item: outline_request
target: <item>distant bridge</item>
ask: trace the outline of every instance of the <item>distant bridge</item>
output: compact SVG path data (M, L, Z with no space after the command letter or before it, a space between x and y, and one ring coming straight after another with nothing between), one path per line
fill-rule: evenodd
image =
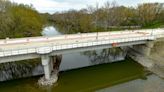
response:
M145 44L150 41L156 40L156 39L164 37L164 29L147 29L143 30L127 30L123 31L107 32L106 32L87 33L64 35L52 37L36 37L24 38L10 39L6 39L0 40L0 63L3 63L17 61L21 60L32 59L41 57L42 59L42 64L44 67L45 75L45 79L48 80L50 79L51 70L50 67L50 57L48 56L52 56L60 54L75 52L91 50L98 49L109 48L127 46Z

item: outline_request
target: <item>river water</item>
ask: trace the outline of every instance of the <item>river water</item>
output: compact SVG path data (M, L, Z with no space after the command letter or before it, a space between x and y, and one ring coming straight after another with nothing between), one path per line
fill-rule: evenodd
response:
M163 80L158 77L154 75L144 76L147 74L146 73L143 67L137 63L130 59L125 57L127 52L123 52L121 49L117 48L113 48L115 49L104 49L100 50L90 51L75 53L66 54L62 55L62 61L60 67L60 73L58 83L51 87L39 87L37 84L37 80L41 77L43 73L43 69L40 63L40 59L23 61L19 62L2 64L0 66L0 80L5 82L0 82L0 92L91 92L95 91L100 92L151 92L164 92L163 88L164 86L164 80ZM50 26L45 28L44 29L42 33L45 36L51 36L62 35L61 33L57 31L54 27ZM27 77L29 76L36 76L34 77ZM8 80L10 81L5 81L3 80ZM20 78L22 79L17 79Z

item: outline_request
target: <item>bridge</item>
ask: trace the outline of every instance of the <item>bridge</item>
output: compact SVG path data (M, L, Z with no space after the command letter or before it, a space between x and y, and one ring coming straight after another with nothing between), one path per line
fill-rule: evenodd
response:
M164 37L164 29L146 29L142 30L129 30L110 32L105 32L87 33L73 34L67 35L69 34L52 37L32 37L24 38L10 39L8 38L0 40L0 63L12 62L29 59L40 58L41 58L41 61L44 68L45 76L44 80L48 81L48 83L53 81L52 80L52 62L51 57L57 55L68 53L84 51L99 49L108 48L119 47L132 46L136 46L141 44L145 44L149 45L148 43L160 38ZM144 50L145 54L149 55L150 51L150 49L148 45ZM54 82L58 79L55 77L57 79L53 79L54 81L52 82Z

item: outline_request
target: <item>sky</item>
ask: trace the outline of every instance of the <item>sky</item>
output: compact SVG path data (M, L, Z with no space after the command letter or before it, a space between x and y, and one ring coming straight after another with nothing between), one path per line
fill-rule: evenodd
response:
M96 5L96 3L98 3L100 7L101 6L106 2L108 1L111 2L114 0L11 0L9 1L15 2L21 4L26 4L30 5L32 4L34 8L40 12L41 13L47 13L47 12L52 14L53 13L57 12L64 11L71 9L75 9L78 10L84 8L85 8L89 5L93 5L92 6ZM164 0L115 0L119 5L130 6L134 6L134 7L136 6L140 3L155 2L157 2L164 3Z

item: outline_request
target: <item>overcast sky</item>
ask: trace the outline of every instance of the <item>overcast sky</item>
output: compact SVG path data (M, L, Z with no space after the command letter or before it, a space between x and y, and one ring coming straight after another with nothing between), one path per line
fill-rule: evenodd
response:
M96 5L94 4L99 3L100 6L104 4L104 2L111 1L111 2L114 0L10 0L10 1L18 3L29 4L29 5L32 4L35 9L42 13L48 12L49 13L53 13L57 11L63 11L71 9L78 9L78 10L82 8L86 8L88 4L89 5ZM140 3L151 2L160 2L164 3L164 0L115 0L119 5L132 6L138 6L136 5Z

